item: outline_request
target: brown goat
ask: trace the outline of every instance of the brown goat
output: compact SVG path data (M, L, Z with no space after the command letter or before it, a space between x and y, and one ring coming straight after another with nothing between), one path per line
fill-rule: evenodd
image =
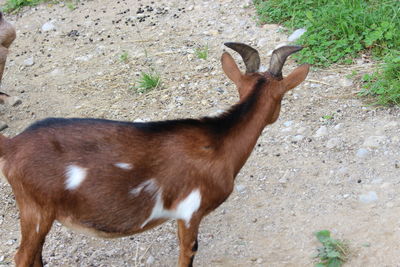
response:
M257 51L246 45L238 43L225 44L239 52L246 63L247 71L243 75L229 53L224 53L221 60L224 72L237 85L240 95L240 101L221 116L142 123L136 123L96 119L50 118L35 123L13 138L0 137L0 156L1 168L13 190L20 213L22 240L15 258L16 266L42 266L42 245L55 219L71 228L102 237L120 237L142 232L171 219L177 219L180 247L179 266L191 266L198 246L197 237L201 219L223 203L232 192L235 178L249 156L265 126L276 121L279 115L282 98L286 92L300 84L308 75L309 65L303 65L294 70L288 77L282 78L281 69L287 57L302 48L295 46L287 46L274 51L269 70L264 73L257 73L260 61Z
M2 12L0 12L0 85L1 83L3 74L5 66L8 53L8 49L11 44L15 39L16 37L16 32L14 27L10 23L5 20ZM9 95L5 93L1 92L0 93L0 103L4 103L5 99L9 97Z

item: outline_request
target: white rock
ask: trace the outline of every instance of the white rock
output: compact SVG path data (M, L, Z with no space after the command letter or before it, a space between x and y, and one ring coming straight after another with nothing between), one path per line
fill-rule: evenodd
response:
M1 255L3 256L0 256L0 262L4 261L5 256Z
M293 125L293 121L287 121L282 124L286 127L289 127Z
M344 124L341 123L337 124L334 128L335 130L339 130L340 129L344 126L342 125Z
M338 138L332 138L328 140L326 144L326 146L328 149L332 149L339 146L341 142L342 141Z
M378 197L375 191L370 191L366 194L361 194L359 197L360 202L368 204L369 203L370 203L374 202L378 200Z
M299 39L307 30L303 28L301 28L296 30L288 37L288 41L290 42L293 42Z
M357 150L356 155L357 157L362 158L366 158L364 157L368 156L369 152L368 150L364 148L361 148Z
M55 29L55 24L54 26L53 21L49 21L45 23L44 23L41 28L42 31L45 32L50 31Z
M146 263L147 265L152 266L154 264L155 260L153 256L151 255L147 258Z
M242 194L243 193L245 192L246 188L246 186L241 184L239 184L235 186L235 188L238 192Z
M8 128L8 126L4 121L0 121L0 131L4 130L4 129Z
M93 55L89 54L87 55L86 55L75 58L76 61L81 61L86 62L90 60L92 57L93 59Z
M23 61L24 66L25 65L26 66L30 66L34 65L34 58L32 57L30 57L26 59Z
M342 87L349 87L353 85L353 81L349 79L345 78L339 80L339 85Z
M259 39L259 40L257 44L257 47L262 47L266 45L267 44L268 44L269 39L267 38L263 38Z
M364 147L371 148L377 148L379 147L385 142L386 138L385 136L371 136L367 138L366 138L363 144Z
M318 137L326 136L328 134L328 130L326 126L322 126L316 131L315 136Z
M305 136L298 134L294 136L293 135L292 141L297 141L295 142L301 141L305 138L303 137Z
M8 97L5 101L6 104L10 106L13 106L14 107L19 105L22 104L22 100L19 97L15 96L10 96L12 97Z

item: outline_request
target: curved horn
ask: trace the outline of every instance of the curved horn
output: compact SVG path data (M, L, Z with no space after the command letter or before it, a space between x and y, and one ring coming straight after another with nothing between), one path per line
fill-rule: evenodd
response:
M246 73L253 73L258 71L260 66L260 59L259 54L257 50L245 44L241 43L231 42L226 42L228 43L224 43L224 45L234 50L240 54L245 64L246 68Z
M282 69L287 57L296 52L300 51L303 48L300 46L283 46L273 51L270 63L269 69L268 71L274 76L280 78L282 77Z

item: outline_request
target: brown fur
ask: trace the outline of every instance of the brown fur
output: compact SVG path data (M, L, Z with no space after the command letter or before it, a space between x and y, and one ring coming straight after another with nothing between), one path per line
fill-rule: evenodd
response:
M164 222L163 218L151 221L142 229L141 224L149 217L156 202L154 193L142 193L139 197L128 192L144 182L153 179L162 190L162 198L165 209L173 209L195 189L199 189L202 197L200 208L192 215L189 226L182 220L178 219L178 234L180 242L179 266L191 266L194 257L199 225L203 217L215 209L228 198L232 191L235 177L245 163L264 127L278 119L281 100L285 92L301 83L307 75L309 66L301 66L285 79L278 80L266 73L241 74L235 62L224 54L222 60L224 72L237 84L241 98L240 102L218 118L205 118L197 120L182 120L143 124L81 119L72 120L54 119L36 123L14 138L9 139L0 135L0 159L4 161L3 171L14 192L21 215L22 242L15 258L16 266L42 266L41 252L44 239L55 219L70 227L103 237L118 237L142 232ZM71 164L75 164L87 170L86 178L76 190L65 189L65 168ZM131 169L124 169L114 166L118 162L133 164Z

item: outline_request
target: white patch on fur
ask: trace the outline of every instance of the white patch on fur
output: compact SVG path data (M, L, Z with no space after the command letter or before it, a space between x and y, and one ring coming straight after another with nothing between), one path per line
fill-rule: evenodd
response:
M118 162L120 163L116 163L113 165L119 168L126 170L131 170L133 168L132 164L128 163Z
M85 168L80 167L76 165L68 165L66 169L66 174L65 172L66 178L67 178L65 182L67 191L68 190L73 190L79 187L80 185L86 177L87 171Z
M40 227L39 222L36 226L36 232L39 233L40 229Z
M136 187L129 191L133 196L137 196L140 195L141 192L144 191L150 194L154 194L158 189L158 187L155 180L154 179L150 179L150 180L145 181L140 184Z
M162 198L162 193L161 189L157 192L156 201L151 214L141 226L142 228L151 221L157 219L180 219L185 221L186 227L189 227L192 216L199 208L201 203L201 197L200 190L198 189L193 190L189 195L178 204L176 208L172 210L168 210L164 208L164 204Z

